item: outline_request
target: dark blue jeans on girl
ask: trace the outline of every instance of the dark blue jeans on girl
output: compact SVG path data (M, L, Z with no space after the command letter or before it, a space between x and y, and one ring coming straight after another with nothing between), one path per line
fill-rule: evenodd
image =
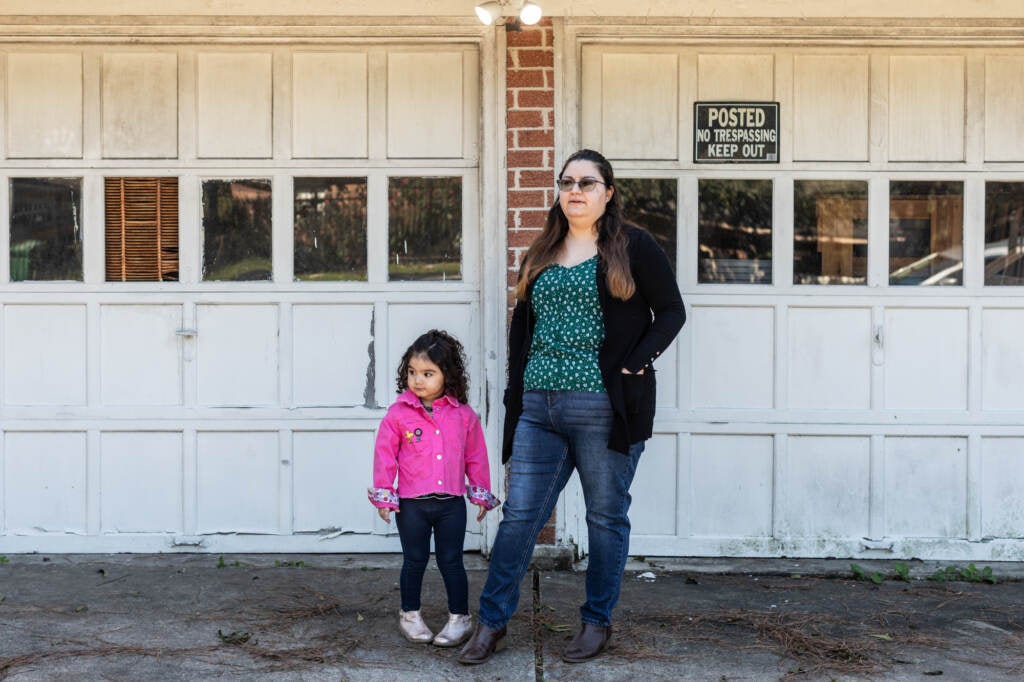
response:
M433 533L436 561L444 582L448 598L448 611L453 614L468 614L468 583L463 561L464 538L467 524L466 503L462 497L451 496L443 499L431 498L408 498L400 500L396 521L404 557L400 576L401 610L406 611L418 611L421 606L422 581L430 555L430 540Z

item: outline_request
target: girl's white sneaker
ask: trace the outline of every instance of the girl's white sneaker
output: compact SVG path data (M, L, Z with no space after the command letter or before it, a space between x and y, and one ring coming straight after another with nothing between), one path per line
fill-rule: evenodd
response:
M427 626L421 616L420 611L400 611L400 618L399 623L402 634L408 641L416 643L424 643L431 642L434 637L433 633Z
M449 620L441 632L433 638L433 644L440 647L454 647L460 645L466 641L472 633L473 627L473 620L471 615L465 614L449 614Z

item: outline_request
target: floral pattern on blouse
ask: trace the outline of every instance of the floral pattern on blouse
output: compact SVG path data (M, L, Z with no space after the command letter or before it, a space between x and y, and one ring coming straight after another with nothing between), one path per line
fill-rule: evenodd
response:
M492 510L501 504L500 500L496 497L486 488L479 486L467 485L467 495L471 503L479 505L488 510Z
M536 322L524 378L525 390L551 390L597 392L606 392L598 362L598 357L605 335L603 319L597 286L597 255L570 267L554 264L543 271L534 284L532 298Z
M382 508L387 508L395 510L399 510L399 498L393 491L387 488L367 488L368 499L375 507Z

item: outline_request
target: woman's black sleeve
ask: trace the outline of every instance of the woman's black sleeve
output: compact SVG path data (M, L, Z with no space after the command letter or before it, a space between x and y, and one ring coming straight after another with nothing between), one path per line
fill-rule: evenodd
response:
M686 317L685 308L671 264L662 249L650 235L640 231L638 237L630 244L633 272L639 295L644 299L653 316L651 327L627 358L624 367L634 373L649 366L672 342L684 324Z

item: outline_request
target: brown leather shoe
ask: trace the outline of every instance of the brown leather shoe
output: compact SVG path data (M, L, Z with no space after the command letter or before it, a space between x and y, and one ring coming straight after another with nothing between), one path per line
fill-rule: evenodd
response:
M507 627L495 630L479 622L473 635L462 650L458 659L460 663L467 665L474 665L483 663L489 660L493 654L505 648Z
M563 661L570 663L581 663L597 656L611 646L612 629L610 625L606 627L583 623L581 629L565 650L562 657Z

